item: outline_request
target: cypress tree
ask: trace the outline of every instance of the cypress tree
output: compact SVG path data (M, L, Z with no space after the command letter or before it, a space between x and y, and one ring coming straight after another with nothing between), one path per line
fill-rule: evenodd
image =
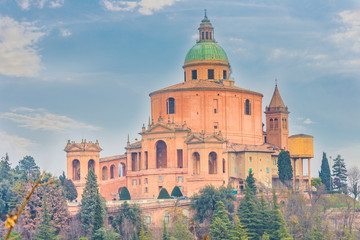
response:
M288 229L287 229L285 220L283 215L281 211L280 212L280 207L277 202L277 197L274 189L273 191L273 208L271 211L269 221L269 227L267 231L271 240L275 240L279 239L284 240L291 240L293 239L289 233Z
M136 230L134 227L132 240L137 240L137 235Z
M47 201L45 196L43 204L43 212L42 221L39 227L39 231L36 235L36 240L54 240L59 238L57 237L55 233L56 229L52 226L50 216L48 212L47 205Z
M6 153L5 157L2 157L2 159L0 163L0 182L4 180L6 180L10 181L12 177L11 174L11 166L10 166L8 154Z
M234 229L232 231L232 240L248 240L248 238L246 232L246 231L241 224L240 220L239 220L238 216L235 215L234 220Z
M103 205L100 194L98 193L96 197L95 205L94 210L94 217L93 221L92 234L94 235L96 231L103 227L104 225L104 213L105 213ZM93 238L91 238L95 240L97 239Z
M169 199L171 198L167 190L165 189L167 188L162 188L159 194L158 199Z
M331 181L331 174L328 160L324 151L323 154L321 166L321 171L319 173L319 177L321 178L321 182L325 185L326 189L326 190L330 191Z
M245 183L245 195L243 199L241 200L239 208L238 213L240 220L241 223L247 231L247 234L250 239L258 239L261 237L262 233L262 224L259 211L258 204L255 194L254 194L252 189L250 189L247 185L247 183Z
M257 186L256 188L254 174L253 175L252 170L249 170L249 174L247 178L246 179L246 184L248 188L252 193L252 194L256 195L257 191Z
M214 217L210 226L210 239L213 240L217 240L230 239L229 232L229 230L225 222L221 219L218 217Z
M210 239L218 240L227 239L231 239L232 235L232 225L229 219L229 217L224 204L222 201L218 201L215 206L215 209L212 222L210 226Z
M345 164L344 159L343 160L339 154L334 161L333 167L332 165L333 170L334 184L334 190L341 191L345 193L347 192L347 172Z
M127 188L128 187L123 187L121 190L120 196L120 200L131 200L130 194Z
M293 169L291 165L290 155L288 151L281 151L278 157L278 170L279 178L287 187L291 187L290 186L289 180L291 180L293 176Z
M86 182L84 190L82 196L80 214L82 225L85 235L89 235L88 234L93 226L94 222L94 217L96 205L96 203L99 193L97 181L97 178L95 174L91 168L86 178Z
M171 196L179 197L183 196L183 195L179 187L177 186L175 186L172 191L171 194Z

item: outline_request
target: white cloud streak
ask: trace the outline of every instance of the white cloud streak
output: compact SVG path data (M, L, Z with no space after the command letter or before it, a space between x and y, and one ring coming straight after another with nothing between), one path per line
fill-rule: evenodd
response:
M72 33L67 29L62 29L60 32L61 36L64 37L68 37L72 35Z
M132 11L137 10L140 14L147 15L152 15L155 11L159 11L165 7L174 5L176 1L177 2L181 0L148 0L132 1L110 0L102 0L101 3L105 8L106 9L110 11Z
M41 29L28 22L18 22L9 17L0 15L0 73L9 76L24 77L35 77L42 68L41 63L41 57L38 52L36 44L45 34Z
M9 120L13 122L18 123L20 127L28 128L34 130L43 130L59 132L64 132L68 130L78 129L99 130L100 128L95 126L77 121L63 115L59 115L49 112L45 109L36 109L20 107L7 112L0 113L0 118Z
M31 9L33 7L40 9L42 9L45 7L54 8L58 8L63 6L65 0L50 0L52 1L46 0L16 0L17 3L19 7L23 10L27 11Z
M36 143L28 139L21 137L13 135L11 135L3 131L0 131L0 153L2 157L6 154L4 153L9 153L10 159L13 163L17 162L13 160L17 159L16 160L20 159L26 155L30 155L30 153L29 148L30 148L37 145Z

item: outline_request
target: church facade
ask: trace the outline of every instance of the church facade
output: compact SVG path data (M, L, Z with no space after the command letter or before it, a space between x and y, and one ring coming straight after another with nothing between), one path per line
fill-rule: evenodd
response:
M127 142L125 154L100 158L101 147L97 140L95 143L84 140L80 143L69 141L65 148L67 155L67 176L74 181L80 199L88 171L92 168L97 175L101 194L108 200L118 200L122 187L127 187L132 199L156 199L161 189L165 187L170 194L174 187L178 186L184 195L190 197L208 184L216 186L231 184L236 192L240 193L244 187L244 181L250 170L254 173L257 184L265 188L279 187L277 164L277 157L281 150L293 150L298 152L292 160L294 170L294 188L302 190L308 189L310 176L303 176L303 159L307 159L310 174L310 160L313 156L312 151L312 137L305 135L289 136L289 112L282 99L276 85L270 104L263 109L262 102L263 94L235 86L235 82L229 77L231 67L225 52L214 39L214 29L206 14L199 27L199 39L186 55L184 65L184 81L180 83L150 93L151 105L151 116L147 125L142 127L139 140L131 143ZM265 108L266 131L263 130L262 114ZM297 143L296 147L289 146L289 142Z

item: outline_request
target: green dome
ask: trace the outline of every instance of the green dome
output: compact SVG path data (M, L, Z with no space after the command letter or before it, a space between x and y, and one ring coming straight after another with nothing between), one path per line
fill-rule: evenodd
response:
M228 62L228 59L226 54L222 47L221 47L213 41L209 40L204 40L206 41L200 41L195 44L188 52L185 58L185 63L187 63L193 61L210 60L214 60Z

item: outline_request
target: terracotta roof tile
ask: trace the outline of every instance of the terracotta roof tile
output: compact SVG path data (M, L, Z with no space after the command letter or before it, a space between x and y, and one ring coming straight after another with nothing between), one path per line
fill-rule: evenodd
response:
M251 145L232 143L228 143L225 151L228 152L266 152L278 154L281 150L279 147L269 143L265 143L261 145Z
M241 92L255 94L263 96L261 95L263 94L233 86L226 86L221 83L222 82L217 82L206 80L190 80L185 82L184 82L167 87L150 93L150 96L157 93L169 91L190 90L197 90L201 89L210 90L228 90Z
M100 162L104 162L109 161L122 159L126 158L126 155L124 154L122 155L118 155L106 157L100 158Z

